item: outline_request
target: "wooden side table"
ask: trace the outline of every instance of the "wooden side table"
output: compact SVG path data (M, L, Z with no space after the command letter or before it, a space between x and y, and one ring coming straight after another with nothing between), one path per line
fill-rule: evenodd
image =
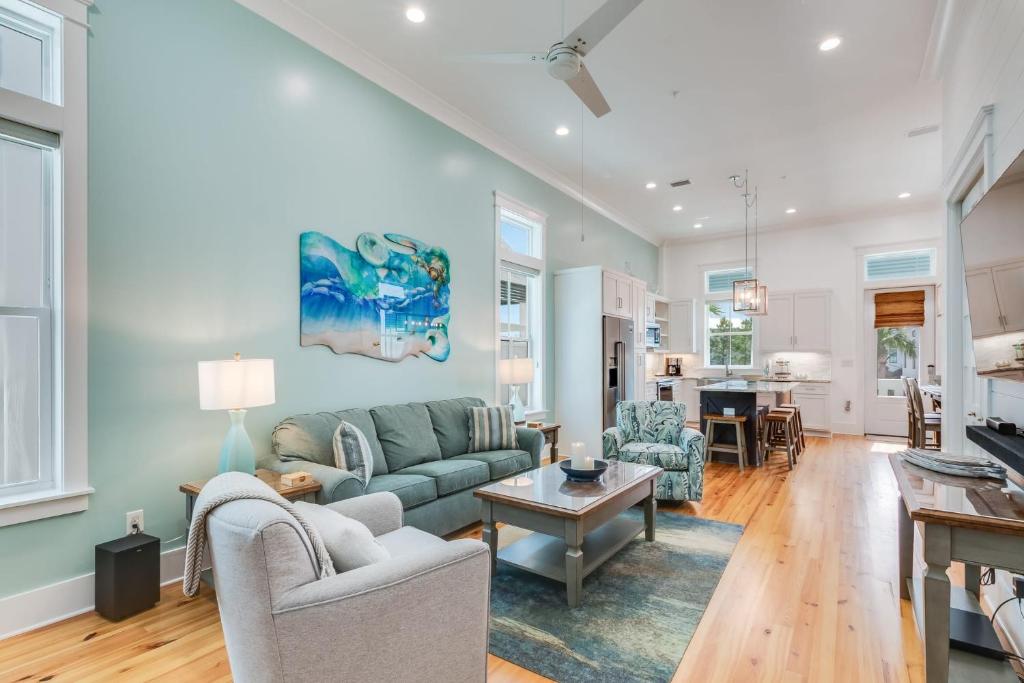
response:
M550 444L551 447L550 452L550 463L558 462L558 441L560 424L553 423L551 424L543 424L532 428L537 429L544 434L545 444Z
M259 468L255 473L256 477L266 483L284 498L290 501L301 500L307 502L314 503L316 494L322 487L318 481L314 480L309 483L295 486L287 486L281 483L281 473ZM200 480L179 485L179 491L185 494L186 498L185 503L186 517L187 521L191 522L195 501L200 491L208 480Z

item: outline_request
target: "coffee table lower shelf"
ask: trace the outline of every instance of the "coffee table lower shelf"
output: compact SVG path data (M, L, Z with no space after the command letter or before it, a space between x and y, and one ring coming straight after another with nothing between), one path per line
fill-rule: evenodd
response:
M565 557L567 546L562 539L534 531L528 536L498 551L497 559L518 568L562 583L566 582ZM581 549L583 556L582 576L586 577L618 551L645 530L645 523L621 515L585 536Z

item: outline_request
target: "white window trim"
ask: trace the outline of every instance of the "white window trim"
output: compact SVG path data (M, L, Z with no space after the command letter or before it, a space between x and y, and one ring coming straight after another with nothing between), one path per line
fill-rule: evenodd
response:
M547 414L545 395L546 345L544 332L546 321L546 252L545 248L547 224L547 215L499 191L494 191L495 266L495 285L493 297L495 316L494 328L495 334L494 403L499 402L501 395L501 384L498 377L498 369L501 358L501 347L500 288L502 261L535 271L540 290L539 304L531 313L531 335L534 341L534 348L539 351L535 359L536 367L535 378L531 388L533 395L527 403L531 409L525 414L528 420L545 418ZM503 249L501 239L501 208L519 214L541 226L540 235L533 234L533 247L542 257L537 258Z
M56 350L53 369L57 399L54 403L54 488L0 499L0 527L87 510L89 495L95 491L88 483L87 328L87 32L87 12L92 0L32 0L38 5L62 16L62 106L54 105L0 87L0 116L34 127L58 133L61 137L59 158L63 173L57 177L61 187L63 241L55 256L62 259L64 267L54 272L53 329Z

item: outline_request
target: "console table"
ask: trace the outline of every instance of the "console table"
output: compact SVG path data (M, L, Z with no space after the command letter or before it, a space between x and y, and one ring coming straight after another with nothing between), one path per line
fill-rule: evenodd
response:
M905 462L898 453L889 457L900 494L898 501L899 574L900 597L911 600L915 618L925 649L925 680L929 683L953 681L1016 683L1017 679L1009 663L949 648L950 602L960 609L979 612L980 566L992 567L1024 574L1024 490L1015 482L944 475ZM915 526L920 530L925 568L920 580L913 577ZM965 563L965 589L951 586L947 572L953 560Z

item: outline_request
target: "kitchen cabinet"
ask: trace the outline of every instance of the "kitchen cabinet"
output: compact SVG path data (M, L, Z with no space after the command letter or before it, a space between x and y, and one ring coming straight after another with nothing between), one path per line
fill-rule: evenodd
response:
M1024 300L1024 263L1016 262L971 271L966 275L972 333L976 337L1024 331L1024 312L1020 307L1012 304Z
M656 314L656 300L654 295L645 292L644 309L645 323L654 323Z
M634 280L632 284L633 300L634 342L634 346L637 354L642 356L646 348L646 331L647 321L645 311L647 295L646 284L641 280ZM642 378L642 374L637 376Z
M645 389L644 400L651 401L656 401L658 397L657 383L649 381L650 382L645 382Z
M831 321L831 296L829 292L797 292L789 293L768 294L768 315L759 318L759 347L762 352L785 351L830 351L831 345L830 335Z
M699 422L700 418L699 393L697 390L697 380L694 378L676 379L673 384L673 401L685 403L686 409L686 420L689 422Z
M800 406L802 422L805 430L831 432L830 413L830 388L828 384L800 384L792 391L792 401Z
M645 381L646 377L646 358L645 353L641 350L634 351L634 366L633 375L636 379L633 385L634 389L633 396L629 397L634 400L647 400L647 387L648 383Z
M633 280L627 276L605 270L602 274L602 304L604 314L628 318L632 317L632 312L634 308L633 297Z
M694 303L692 299L670 302L669 309L669 321L667 337L667 343L663 337L663 346L672 353L683 354L689 354L696 353L694 314Z

